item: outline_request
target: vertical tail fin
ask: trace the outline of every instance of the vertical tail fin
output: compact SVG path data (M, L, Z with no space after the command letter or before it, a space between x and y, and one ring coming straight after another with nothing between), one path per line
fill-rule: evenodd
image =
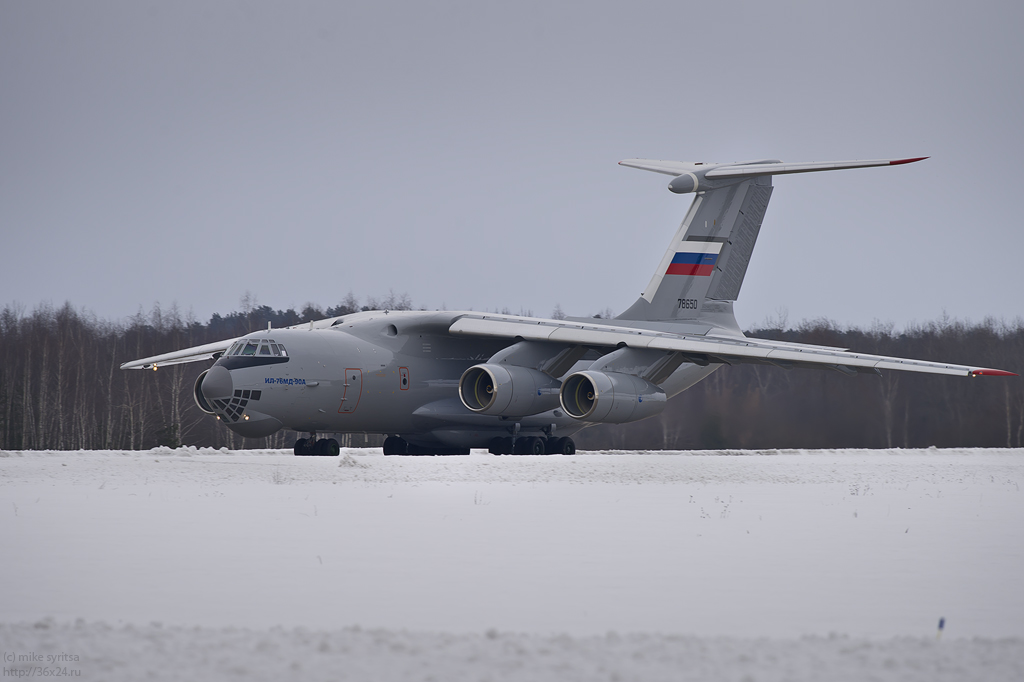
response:
M619 317L625 319L658 321L693 320L701 318L709 301L730 302L737 299L772 191L771 180L769 176L744 180L723 188L706 190L697 195L686 216L669 245L649 284L639 300ZM725 312L725 306L711 305L709 312Z
M910 159L790 164L772 160L727 164L710 164L630 159L619 164L675 176L668 188L675 193L697 193L644 294L617 319L653 321L706 321L718 326L736 327L732 312L732 302L737 300L772 192L771 175L888 165L901 165L928 157Z

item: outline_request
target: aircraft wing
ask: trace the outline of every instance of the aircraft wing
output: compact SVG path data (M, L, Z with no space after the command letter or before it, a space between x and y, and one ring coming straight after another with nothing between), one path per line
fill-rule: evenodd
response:
M213 359L228 349L236 341L244 337L233 338L163 354L126 362L121 365L119 369L153 369L162 366L187 363ZM286 329L322 329L331 327L341 316L338 316L306 323L284 327Z
M801 366L838 370L846 373L869 372L886 369L958 376L990 375L1017 376L1011 372L995 369L857 353L843 349L724 335L691 335L607 325L492 314L463 315L450 326L449 332L460 335L507 338L601 347L627 346L632 348L661 350L682 353L686 360L697 364L720 363L730 364L741 363L773 364L784 367Z
M239 337L225 340L140 359L124 363L119 367L123 370L128 369L156 369L161 366L173 365L212 359L229 348Z

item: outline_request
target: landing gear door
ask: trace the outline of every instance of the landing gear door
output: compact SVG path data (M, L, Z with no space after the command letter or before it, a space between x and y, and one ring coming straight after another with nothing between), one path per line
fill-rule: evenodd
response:
M362 391L362 373L361 369L355 368L346 368L343 385L344 391L338 411L339 414L348 414L353 413L357 409Z

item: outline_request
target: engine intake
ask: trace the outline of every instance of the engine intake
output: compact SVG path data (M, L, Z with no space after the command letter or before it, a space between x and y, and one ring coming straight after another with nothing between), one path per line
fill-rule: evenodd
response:
M667 396L660 387L636 376L614 372L581 371L571 375L563 382L559 397L562 408L569 416L582 421L601 423L622 423L640 420L659 414L666 406Z
M501 416L525 416L539 413L556 408L559 404L559 381L542 372L522 366L494 364L482 364L471 367L464 372L459 383L459 396L464 405L473 412Z

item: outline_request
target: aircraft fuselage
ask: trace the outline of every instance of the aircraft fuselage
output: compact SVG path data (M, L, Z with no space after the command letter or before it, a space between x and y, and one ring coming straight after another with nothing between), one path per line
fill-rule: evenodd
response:
M349 315L328 329L273 329L247 334L239 343L249 343L253 353L220 356L202 382L202 391L210 407L228 427L246 437L261 437L285 428L301 432L330 433L368 432L401 435L411 442L426 445L441 444L462 447L485 447L493 437L509 435L567 436L586 426L558 409L514 419L473 413L458 398L458 381L467 368L484 361L509 344L509 340L456 337L446 333L456 314L425 312L377 312ZM276 356L266 351L272 341L284 353Z

